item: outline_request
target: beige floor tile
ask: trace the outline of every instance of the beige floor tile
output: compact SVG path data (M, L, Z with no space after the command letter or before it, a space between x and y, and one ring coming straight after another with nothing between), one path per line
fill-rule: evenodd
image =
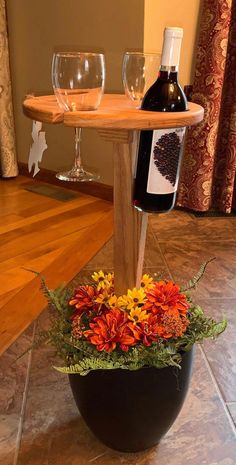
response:
M0 357L0 434L0 465L12 465L16 447L17 436L18 432L21 415L22 403L23 395L25 387L29 358L29 353L18 360L17 359L22 353L30 347L32 343L33 325Z
M236 225L236 218L212 217L197 218L191 213L178 210L174 210L167 214L155 215L150 215L149 222L153 229L157 237L160 241L181 240L188 242L196 241L197 240L214 242L215 241L230 240L235 239Z
M195 294L198 298L223 298L236 297L236 241L218 242L204 242L198 241L189 243L184 241L171 241L167 242L160 242L161 249L172 275L174 280L183 285L197 273L202 263L214 257L216 258L213 262L208 265L205 275L197 287Z
M236 428L236 402L230 402L232 403L227 403L227 407L234 422Z
M203 299L198 301L208 315L220 321L224 314L227 318L228 322L228 326L225 332L218 337L215 341L208 340L204 342L204 350L220 389L222 393L223 397L226 402L236 402L236 299L207 299Z

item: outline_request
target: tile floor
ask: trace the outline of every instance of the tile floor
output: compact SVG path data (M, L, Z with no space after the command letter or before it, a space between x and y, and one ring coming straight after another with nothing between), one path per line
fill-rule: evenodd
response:
M195 292L195 296L209 314L220 318L222 314L227 314L229 322L228 330L215 342L208 341L196 351L193 375L188 395L181 413L173 426L158 446L148 451L136 454L122 454L106 448L90 433L76 409L66 377L51 369L56 360L50 347L42 347L16 361L17 356L23 352L31 343L37 330L48 325L48 310L44 311L38 321L30 327L0 359L0 373L1 377L0 392L0 465L86 465L90 464L103 465L199 465L236 465L236 459L236 304L236 218L194 218L190 213L175 211L170 214L150 217L145 262L145 269L151 272L162 272L165 277L169 276L182 283L191 278L202 262L214 256L216 260L209 264L206 275ZM74 280L81 281L94 269L106 268L112 269L112 243L109 242Z

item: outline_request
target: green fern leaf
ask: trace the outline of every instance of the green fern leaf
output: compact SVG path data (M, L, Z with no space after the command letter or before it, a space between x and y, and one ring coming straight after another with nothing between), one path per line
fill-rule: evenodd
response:
M205 272L207 265L214 260L215 260L215 257L212 258L202 264L198 272L191 280L186 283L186 285L182 286L180 289L181 292L185 292L191 289L196 288L196 286L201 279Z
M114 362L111 360L102 360L99 358L94 358L85 358L76 364L68 367L54 367L56 370L62 373L67 374L77 374L75 373L82 375L82 376L88 374L90 371L104 369L104 370L121 368L125 368L126 367L120 365L120 363Z
M214 338L218 336L220 334L226 329L227 325L227 319L224 317L222 321L218 323L216 323L212 325L211 326L207 332L204 337L210 337Z

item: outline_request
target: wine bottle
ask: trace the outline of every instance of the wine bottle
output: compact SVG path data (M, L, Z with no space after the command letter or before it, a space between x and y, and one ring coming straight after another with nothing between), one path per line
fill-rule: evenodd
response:
M181 127L179 128L163 129L141 131L139 143L137 163L134 184L133 204L138 210L155 213L167 212L173 208L175 201L184 140L185 128ZM154 84L150 87L143 99L141 109L151 111L174 112L185 111L188 109L187 104L187 100L178 82L178 71L181 43L183 35L183 29L179 28L168 28L164 29L164 38L160 68L158 77Z

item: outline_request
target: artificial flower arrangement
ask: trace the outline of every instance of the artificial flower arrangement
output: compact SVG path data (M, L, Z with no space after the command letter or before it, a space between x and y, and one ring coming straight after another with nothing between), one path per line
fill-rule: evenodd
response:
M44 341L53 345L58 353L65 361L66 367L55 367L61 372L70 374L75 373L86 375L89 371L99 369L114 369L118 368L132 370L150 366L160 368L168 366L175 366L181 368L181 359L183 354L191 349L196 342L201 342L206 338L214 338L225 330L227 323L225 317L220 323L208 317L201 308L193 303L189 291L194 288L202 276L208 262L201 266L198 273L186 286L180 287L172 281L161 280L155 280L147 274L143 275L140 288L129 289L125 295L117 296L114 291L114 274L101 271L93 273L91 284L82 285L72 290L60 288L53 291L49 290L44 280L41 276L42 288L50 304L57 311L57 317L52 318L50 329L40 334L38 342Z
M226 318L218 322L206 315L200 306L193 303L189 291L194 288L202 276L208 262L201 266L198 273L186 286L180 287L172 281L155 280L147 274L143 275L140 288L129 289L125 295L117 296L114 291L114 277L113 273L96 272L92 274L92 282L70 290L61 287L53 291L49 290L43 277L41 277L42 288L50 304L57 312L56 318L52 318L50 329L40 334L36 345L43 340L53 345L58 353L65 361L66 367L54 367L59 371L67 374L78 373L85 376L89 371L99 369L114 369L119 368L133 370L148 366L159 368L170 366L175 366L181 368L182 355L191 349L196 342L201 342L206 338L214 338L224 331L227 325Z

